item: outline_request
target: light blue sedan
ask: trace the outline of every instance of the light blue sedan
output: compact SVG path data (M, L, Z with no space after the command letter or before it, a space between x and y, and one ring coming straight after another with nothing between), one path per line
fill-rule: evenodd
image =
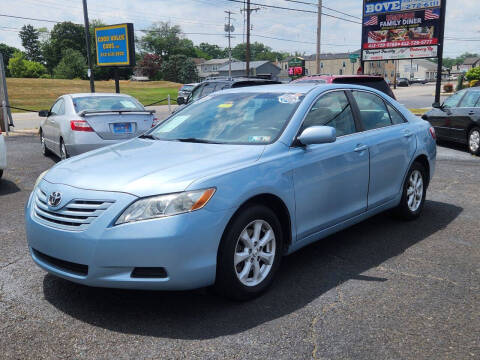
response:
M174 290L213 286L220 294L236 299L248 299L258 295L271 284L283 257L311 243L391 208L404 219L413 220L421 214L430 180L434 174L436 153L435 134L430 125L384 94L365 86L339 85L278 85L233 89L213 94L188 106L140 137L65 160L40 176L26 206L26 233L32 258L42 268L54 275L85 285L116 288Z

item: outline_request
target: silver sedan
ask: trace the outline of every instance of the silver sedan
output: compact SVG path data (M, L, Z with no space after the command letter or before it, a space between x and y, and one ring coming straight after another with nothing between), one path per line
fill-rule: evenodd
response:
M148 111L134 98L128 95L111 93L80 93L60 96L49 110L39 111L39 116L44 117L40 125L40 136L43 154L47 155L51 152L63 159L138 136L153 127L156 121L153 111Z

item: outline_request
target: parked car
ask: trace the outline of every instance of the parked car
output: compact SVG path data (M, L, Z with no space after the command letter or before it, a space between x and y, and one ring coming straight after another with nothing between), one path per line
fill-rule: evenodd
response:
M392 98L396 99L394 94L389 85L384 78L380 76L364 75L310 75L292 81L291 83L300 84L306 84L310 83L317 84L352 84L366 86L380 91L386 94Z
M227 89L254 86L265 85L280 84L280 82L272 80L261 78L246 78L241 77L237 78L215 78L204 81L193 88L188 98L184 101L177 99L177 103L180 105L185 104L189 104L214 92Z
M7 158L6 153L7 149L6 148L6 144L3 136L1 130L0 131L0 178L2 178L4 170L6 169L7 165Z
M423 84L427 84L428 82L428 80L424 78L419 78L413 77L415 78L411 78L409 81L410 84L414 84L418 83Z
M138 136L151 128L155 123L154 111L148 111L134 98L128 95L109 93L81 93L64 95L57 99L50 110L39 111L39 116L45 118L40 125L40 138L43 154L47 155L51 152L63 159Z
M406 78L397 78L397 86L402 87L408 87L410 84L409 80Z
M283 257L311 243L388 209L393 209L406 220L413 220L420 216L425 202L426 191L435 169L436 146L430 124L412 114L403 106L381 92L367 87L334 84L325 86L303 85L274 85L232 89L212 94L186 107L138 138L61 162L39 177L26 206L26 234L32 259L42 268L50 273L74 282L92 286L134 289L181 290L213 285L221 295L242 300L257 296L271 284Z
M430 111L423 115L423 119L429 121L435 129L438 140L450 141L468 145L470 153L476 155L480 155L480 88L471 88L459 91L448 98L442 105L438 104L434 104L434 108Z
M190 94L194 87L198 85L198 83L192 83L188 84L185 84L179 89L177 98L177 103L179 102L178 98L179 100L180 97L184 99L182 100L185 101L188 97L189 93Z

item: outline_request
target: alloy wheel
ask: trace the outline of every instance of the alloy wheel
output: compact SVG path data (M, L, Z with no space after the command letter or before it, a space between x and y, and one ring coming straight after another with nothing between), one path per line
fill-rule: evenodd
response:
M470 135L469 140L469 146L472 153L476 153L479 150L480 146L480 132L477 130L473 130Z
M275 234L270 224L263 220L254 220L246 226L240 234L235 247L234 262L235 273L238 279L243 285L251 287L258 285L267 277L271 270L275 258L276 250L276 243Z
M417 211L420 206L422 202L423 196L423 186L424 188L422 173L418 170L414 170L411 174L409 180L409 184L407 190L407 202L409 210L413 212Z

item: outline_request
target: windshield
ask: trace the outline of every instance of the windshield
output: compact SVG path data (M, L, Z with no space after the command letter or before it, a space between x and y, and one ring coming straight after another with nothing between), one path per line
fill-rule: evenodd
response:
M228 94L218 94L208 96L190 105L155 128L149 135L161 140L173 140L199 142L206 142L230 144L267 144L276 140L303 98L303 94L281 93L232 93Z
M87 97L82 97L72 98L76 113L83 111L106 111L110 110L115 111L144 111L143 106L131 97L121 96L91 96Z

